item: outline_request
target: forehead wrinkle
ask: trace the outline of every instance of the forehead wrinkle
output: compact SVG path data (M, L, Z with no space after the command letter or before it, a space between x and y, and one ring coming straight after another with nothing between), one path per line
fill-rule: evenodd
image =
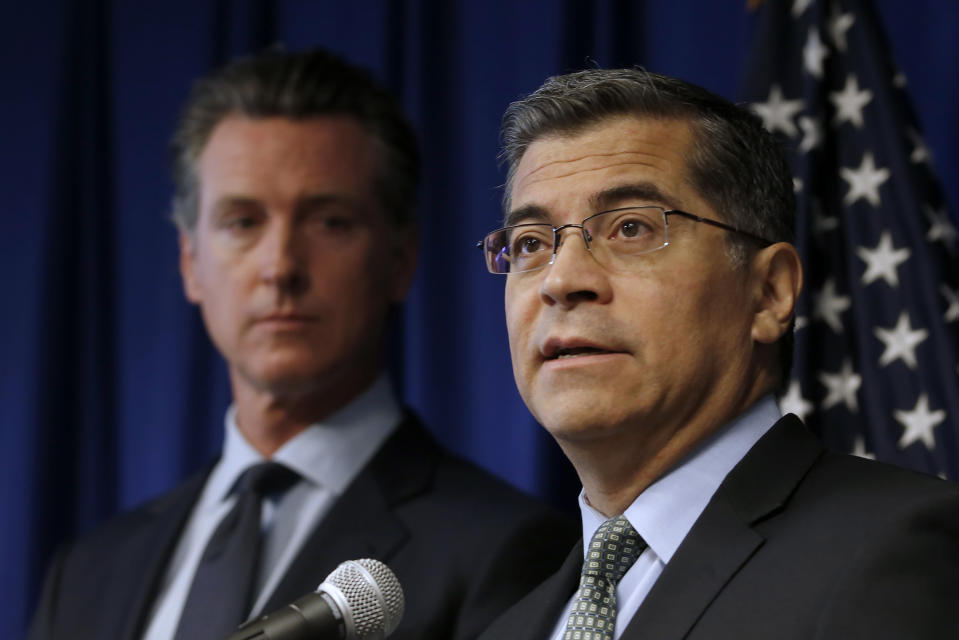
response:
M589 196L590 206L594 209L610 208L610 203L636 198L647 198L658 202L669 208L678 208L677 200L651 180L641 179L633 181L625 176L623 182L600 190ZM514 189L514 198L517 190L526 186L579 174L586 174L615 167L641 165L656 168L656 164L625 160L587 169L573 169L567 173L542 177L538 179L529 180L528 177L550 165L563 163L567 161L555 161L542 166L518 180ZM524 215L518 216L513 214L522 212L532 207L537 207L542 212L542 208L532 203L507 214L507 219L515 219L519 217L529 217ZM577 161L590 157L600 156L607 157L620 155L619 152L609 154L591 154L572 161ZM541 213L536 217L545 217ZM634 155L651 155L638 153Z
M573 164L578 163L591 158L609 158L617 156L653 156L658 158L658 155L654 153L632 150L628 151L616 151L608 153L589 153L576 157L550 160L538 166L534 169L524 174L523 179L525 181L532 176L555 165ZM575 173L586 171L592 171L609 167L621 166L628 164L637 164L645 166L653 166L655 163L624 159L621 161L609 164L605 164L601 167L582 169L571 168L569 172L554 176L545 179L560 178L566 177Z
M641 180L612 186L598 191L589 196L590 207L594 210L608 210L636 200L642 200L644 204L659 204L668 209L678 208L676 199L652 181Z
M553 180L559 180L576 175L585 175L618 167L629 166L641 166L655 169L658 165L653 162L643 162L632 159L624 159L617 162L607 163L597 167L583 168L571 168L566 173L537 177L532 177L537 173L551 166L564 164L568 162L577 162L594 157L610 157L622 155L626 153L631 156L637 155L642 156L655 155L636 152L620 152L607 154L590 154L577 159L552 161L524 175L518 180L514 189L514 198L518 189Z

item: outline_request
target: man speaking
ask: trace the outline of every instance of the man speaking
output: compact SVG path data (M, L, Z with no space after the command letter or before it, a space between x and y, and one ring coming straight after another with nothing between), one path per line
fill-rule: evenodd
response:
M475 467L444 452L412 414L401 409L385 373L384 344L390 308L404 299L418 254L414 209L420 169L415 135L393 99L363 71L322 50L295 54L267 53L232 63L198 82L186 106L174 139L177 191L174 205L186 297L198 306L211 339L228 364L233 403L225 418L225 445L219 461L171 492L110 522L60 552L53 562L31 632L33 640L215 640L226 636L253 613L270 612L312 591L341 561L373 557L391 566L406 592L406 613L393 639L474 639L491 620L546 575L571 541L564 520Z
M781 416L772 394L783 385L790 368L794 306L802 286L802 266L793 242L795 208L792 177L776 143L754 115L700 88L641 70L590 70L550 79L530 96L511 105L504 119L504 155L508 163L504 227L487 235L482 245L490 272L505 275L505 307L513 369L519 391L533 415L552 434L580 475L583 539L558 572L497 621L482 638L593 640L827 638L959 638L959 488L949 482L826 451L794 415Z

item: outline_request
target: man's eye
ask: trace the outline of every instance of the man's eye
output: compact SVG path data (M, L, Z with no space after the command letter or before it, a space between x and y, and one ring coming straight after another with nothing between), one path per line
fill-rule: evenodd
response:
M325 228L332 230L346 230L354 226L354 221L350 218L339 216L331 216L326 218L322 221Z
M620 226L620 234L626 237L634 237L643 231L643 227L637 220L626 220Z
M307 215L305 220L306 224L316 232L326 234L337 234L347 232L353 229L357 226L357 219L354 215L326 210L316 210Z
M643 236L653 231L652 225L640 218L627 218L619 221L608 236L609 240L618 238L625 239L630 239Z
M244 231L249 230L255 227L257 223L257 219L252 216L236 216L225 219L223 226L232 231Z
M518 255L536 253L544 250L548 248L541 237L534 235L525 234L514 239L512 243L512 248L510 253L513 255Z
M523 238L521 241L521 245L520 247L521 251L527 253L531 253L539 250L542 244L540 240L536 238Z

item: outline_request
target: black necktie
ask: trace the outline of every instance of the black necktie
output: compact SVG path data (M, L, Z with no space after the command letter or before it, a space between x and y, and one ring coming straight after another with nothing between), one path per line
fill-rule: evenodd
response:
M227 636L245 621L250 609L253 584L257 576L261 531L261 509L263 497L287 489L299 479L298 474L284 466L273 462L265 462L246 470L238 479L232 491L237 497L236 504L217 526L202 555L177 628L175 640L211 640Z

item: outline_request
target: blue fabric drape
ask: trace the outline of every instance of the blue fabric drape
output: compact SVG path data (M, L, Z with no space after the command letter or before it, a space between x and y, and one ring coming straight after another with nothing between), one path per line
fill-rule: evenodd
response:
M228 58L279 43L293 50L320 44L368 67L400 96L422 137L426 166L422 198L423 248L417 281L394 331L393 364L401 393L444 443L516 484L569 508L579 487L557 448L529 416L513 385L503 317L502 279L487 274L472 244L499 221L502 172L496 163L499 118L509 101L536 88L546 76L589 66L635 65L685 78L730 97L737 96L754 28L743 0L484 1L364 0L348 3L299 0L52 0L40 3L7 3L0 52L5 81L0 100L0 202L4 208L0 250L6 278L4 311L1 315L3 428L0 434L4 525L0 530L0 633L21 638L54 545L171 486L217 452L228 395L225 368L211 346L195 310L184 301L177 269L176 235L167 217L171 188L167 141L192 80ZM959 74L959 5L930 0L876 2L910 87L954 217L959 209Z

